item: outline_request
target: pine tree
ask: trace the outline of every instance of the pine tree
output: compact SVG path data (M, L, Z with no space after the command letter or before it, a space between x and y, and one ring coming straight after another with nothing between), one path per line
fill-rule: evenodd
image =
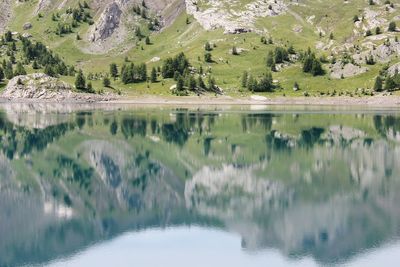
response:
M210 75L208 77L208 88L211 92L212 91L215 89L216 85L215 79Z
M136 37L140 38L138 39L141 40L143 36L142 35L140 27L137 27L135 31L135 32Z
M6 69L5 67L4 72L6 79L10 80L11 79L14 77L13 67L11 62L9 60L6 65Z
M205 62L210 63L212 62L212 57L211 53L208 53L208 52L204 54L204 58Z
M275 53L275 63L283 63L284 61L288 61L289 57L288 59L288 53L285 48L280 47L276 47L275 51L274 55Z
M103 86L106 87L110 87L111 83L109 78L106 76L103 78Z
M125 63L122 67L121 72L121 80L124 84L128 84L130 81L130 77L129 68Z
M39 69L39 66L37 61L35 59L32 64L32 68L35 70Z
M70 66L68 69L68 76L75 76L75 70L74 66Z
M52 65L48 64L45 66L44 73L52 77L56 77L56 73Z
M79 70L77 76L76 75L75 85L76 89L83 90L86 88L86 81L84 76L82 70Z
M188 80L187 85L189 89L190 90L194 90L196 87L196 81L194 77L192 76L194 75L188 75Z
M389 23L388 31L393 32L395 32L397 28L396 23L392 21L392 22Z
M322 67L322 66L321 62L317 59L314 59L312 66L311 73L313 76L317 76L322 75L325 73Z
M7 31L5 34L5 41L8 42L14 41L13 40L11 31Z
M247 86L248 90L252 92L257 90L258 85L256 80L251 74L248 79L248 81Z
M157 72L155 67L153 67L151 71L150 79L152 83L158 82L157 81Z
M25 75L27 74L26 71L21 62L18 62L16 68L14 75L14 76Z
M115 79L117 76L118 78L118 69L116 64L115 63L111 63L110 66L110 73L111 77Z
M179 91L183 91L184 89L184 81L182 76L180 74L179 77L177 79L176 90Z
M3 81L5 77L3 69L0 67L0 82L2 82Z
M234 47L233 45L232 50L232 55L239 55L239 54L235 45Z
M381 77L379 76L377 76L375 81L374 88L373 87L374 91L382 91L383 87L383 82Z
M385 85L384 89L388 91L390 91L394 90L397 86L394 80L391 76L388 75L385 81Z
M267 53L266 65L269 67L273 67L271 66L275 63L274 56L274 55L272 51L269 51L268 55Z
M205 49L205 51L212 51L212 48L209 42L206 42L204 47Z
M275 62L274 61L271 67L271 71L276 72L277 71Z
M87 92L92 93L94 92L93 87L91 82L88 82L87 85L87 89L86 87Z
M10 57L10 61L13 65L14 64L16 63L16 59L14 53L11 53Z
M311 71L313 64L313 55L307 55L304 60L303 65L303 72L307 73L311 72Z
M151 44L151 40L150 40L149 36L146 36L145 43L146 45L150 45Z
M241 84L243 88L246 88L247 87L248 77L248 72L246 71L244 71L242 75L242 77Z
M140 81L142 82L147 80L147 69L145 64L143 63L141 64L137 67L136 73L137 71L138 76L136 80Z
M206 89L206 86L201 76L199 76L197 82L197 87L202 89Z
M272 90L273 88L273 83L272 74L269 72L261 79L256 88L253 89L254 91L267 92Z
M293 46L294 45L290 45L287 51L288 53L294 55L292 54L296 54L296 52Z

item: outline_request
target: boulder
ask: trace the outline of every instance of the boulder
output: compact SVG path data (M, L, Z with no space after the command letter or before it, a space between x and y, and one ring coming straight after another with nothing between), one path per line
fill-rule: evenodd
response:
M17 76L10 80L7 86L3 92L1 96L5 98L20 99L55 99L64 98L72 93L72 87L68 84L57 79L42 73L36 73L34 74Z
M23 30L28 30L32 28L32 24L30 22L26 22L23 26Z
M40 100L48 102L59 102L63 101L72 102L86 102L107 101L115 99L117 98L113 95L102 95L83 93L74 92L71 85L58 79L42 73L35 73L33 74L17 76L11 79L0 97L10 100Z

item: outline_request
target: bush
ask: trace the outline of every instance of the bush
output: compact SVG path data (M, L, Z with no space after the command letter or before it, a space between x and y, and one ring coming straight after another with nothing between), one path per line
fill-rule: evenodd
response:
M110 87L111 85L110 79L108 77L104 77L103 80L103 86L106 87Z
M212 61L212 57L211 53L206 53L205 52L204 57L205 62L211 63Z
M389 24L388 31L393 32L395 32L397 28L396 23L394 22L390 22Z

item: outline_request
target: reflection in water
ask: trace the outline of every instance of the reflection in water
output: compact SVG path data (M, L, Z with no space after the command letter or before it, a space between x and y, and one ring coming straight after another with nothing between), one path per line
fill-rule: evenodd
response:
M59 259L72 257L70 263L86 265L79 261L79 256L102 251L96 243L118 238L126 231L135 243L134 249L145 249L139 244L140 236L152 229L168 229L151 236L150 240L164 237L165 245L181 249L192 249L192 261L197 257L193 253L205 248L199 235L191 235L198 230L221 247L214 263L236 253L229 240L242 249L242 259L229 258L233 262L256 266L271 257L283 265L356 263L373 256L372 249L383 249L399 238L400 232L400 164L400 115L388 113L360 113L249 112L244 110L216 111L181 109L145 109L110 111L105 110L50 112L16 110L6 107L0 115L0 266L13 266L63 263ZM115 248L104 245L112 259ZM159 253L155 247L149 246L147 252ZM191 236L184 240L178 238L187 234ZM168 227L178 227L179 231L172 230ZM192 225L202 226L193 230Z

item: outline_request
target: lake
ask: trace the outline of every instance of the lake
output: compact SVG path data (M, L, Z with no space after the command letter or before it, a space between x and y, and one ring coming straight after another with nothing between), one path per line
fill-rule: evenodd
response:
M0 266L261 266L399 266L400 253L400 111L347 108L290 107L284 108L257 106L178 108L169 107L85 106L76 107L33 104L3 104L0 109Z

